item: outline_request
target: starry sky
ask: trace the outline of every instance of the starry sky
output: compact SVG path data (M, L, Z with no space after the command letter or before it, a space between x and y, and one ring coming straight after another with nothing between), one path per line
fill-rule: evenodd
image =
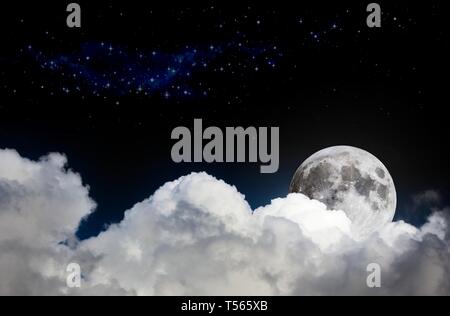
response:
M446 104L446 77L448 73L448 37L443 2L433 1L417 4L404 1L382 1L382 28L370 30L366 24L366 3L337 3L322 1L302 1L300 5L284 2L265 4L246 0L233 5L218 1L172 2L164 4L110 1L80 1L82 9L82 26L79 30L66 28L66 3L52 4L41 2L27 5L9 4L0 13L3 44L0 54L0 147L17 149L24 157L37 158L53 150L68 155L70 167L83 175L83 179L91 188L91 195L99 204L98 211L82 225L79 234L82 238L95 235L109 223L118 222L123 216L123 211L147 197L165 182L194 171L205 171L238 187L254 208L286 194L292 174L301 162L314 152L328 146L346 144L366 149L378 157L389 169L396 183L399 199L397 217L416 222L422 222L430 210L411 207L414 195L430 189L448 197L448 151ZM259 174L259 164L175 164L170 160L171 130L178 126L192 126L194 118L202 118L208 126L280 126L280 171L276 174Z

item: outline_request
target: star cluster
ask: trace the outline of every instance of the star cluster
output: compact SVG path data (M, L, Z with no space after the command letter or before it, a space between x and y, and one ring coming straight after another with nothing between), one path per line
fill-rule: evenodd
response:
M241 103L252 92L245 89L255 79L264 82L273 73L281 73L285 80L292 80L301 67L313 67L313 63L299 59L302 51L320 51L332 49L344 49L351 45L359 45L370 40L372 35L362 32L363 24L352 20L356 14L355 9L341 8L334 13L319 19L308 11L284 13L275 9L262 9L251 6L243 7L231 13L213 4L200 10L188 8L159 12L155 9L143 10L142 17L157 21L158 15L165 14L170 20L173 29L191 27L206 35L199 39L177 39L175 47L153 42L149 45L134 45L122 40L103 39L99 36L72 43L58 31L46 29L29 41L22 44L16 52L14 64L23 65L21 69L14 68L13 72L23 73L23 78L34 78L16 85L9 83L2 86L13 96L27 87L22 84L27 84L44 95L77 97L84 100L90 97L97 97L119 104L121 97L154 98L179 102L214 96L224 99L224 95L229 95L228 104ZM109 5L96 14L97 26L101 28L110 24L114 16L116 21L124 21L136 29L129 36L139 38L148 30L150 38L159 32L144 23L133 25L138 18L131 19L133 14L115 5ZM385 78L392 75L391 68L370 59L362 52L355 60L355 67L363 67L367 62L376 71L385 68ZM391 26L403 30L415 23L413 18L406 18L388 12L384 14ZM19 17L18 23L20 27L27 28L28 17ZM193 20L196 13L202 15L198 22ZM285 29L289 35L281 34L279 29ZM163 31L172 35L169 30Z
M89 42L81 45L80 49L76 52L55 54L45 52L30 44L20 50L24 57L33 59L41 70L49 75L57 78L52 86L48 86L44 83L37 83L51 95L60 94L84 97L88 95L99 97L120 96L158 96L166 99L173 98L206 97L211 93L211 89L204 80L199 79L202 74L220 73L242 78L247 72L271 71L276 69L278 61L283 55L276 45L266 45L266 47L244 45L240 42L214 43L207 45L186 46L179 50L174 52L134 49L103 42Z

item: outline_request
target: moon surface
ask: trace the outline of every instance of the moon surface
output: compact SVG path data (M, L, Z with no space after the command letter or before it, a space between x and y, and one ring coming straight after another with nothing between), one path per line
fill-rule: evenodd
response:
M395 186L392 178L386 167L374 156L368 152L358 148L347 146L337 146L324 149L316 153L303 162L294 175L289 189L289 193L301 193L312 199L318 200L325 204L329 210L343 210L352 222L352 229L356 238L364 238L378 230L393 220L396 208L397 200Z

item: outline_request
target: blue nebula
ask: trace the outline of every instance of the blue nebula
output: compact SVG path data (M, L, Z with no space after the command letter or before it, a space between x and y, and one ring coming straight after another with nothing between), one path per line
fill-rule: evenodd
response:
M100 97L115 97L135 95L140 96L159 96L166 99L173 98L206 97L212 92L206 81L201 79L201 74L221 73L233 76L242 76L250 71L255 72L262 70L275 70L279 60L283 55L276 45L254 46L249 46L239 42L232 42L225 44L186 46L174 52L144 49L132 49L102 42L90 42L82 44L76 52L51 54L29 45L22 51L36 62L40 70L55 77L56 87L54 84L52 94L68 94L90 95Z

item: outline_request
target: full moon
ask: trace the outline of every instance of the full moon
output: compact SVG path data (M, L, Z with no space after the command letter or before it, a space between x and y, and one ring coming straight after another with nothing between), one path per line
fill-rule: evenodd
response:
M393 220L396 208L397 198L394 182L386 167L374 156L368 152L358 148L347 146L337 146L324 149L314 154L301 164L294 175L289 189L289 193L301 193L312 199L318 200L325 204L329 210L343 210L352 222L352 229L356 237L364 238L378 230Z

